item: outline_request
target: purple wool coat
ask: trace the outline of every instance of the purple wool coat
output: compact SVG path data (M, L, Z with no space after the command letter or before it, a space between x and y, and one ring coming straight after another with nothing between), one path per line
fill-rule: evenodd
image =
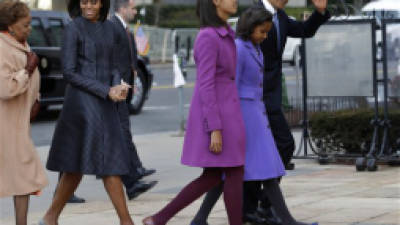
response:
M245 128L240 108L240 104L237 89L235 82L236 66L236 48L234 40L235 36L234 32L230 28L222 27L217 28L213 27L206 27L201 29L197 37L194 47L194 56L196 64L197 73L196 82L192 99L187 124L187 128L183 147L183 151L181 160L182 164L195 167L234 167L244 165L245 159ZM217 155L210 152L209 148L210 144L211 134L215 130L222 130L222 153Z
M254 46L251 41L245 41L241 39L236 39L237 55L237 64L236 81L240 99L241 109L246 129L246 156L244 180L265 180L278 177L285 175L285 169L277 149L269 124L263 99L263 75L264 67L263 55L259 46Z

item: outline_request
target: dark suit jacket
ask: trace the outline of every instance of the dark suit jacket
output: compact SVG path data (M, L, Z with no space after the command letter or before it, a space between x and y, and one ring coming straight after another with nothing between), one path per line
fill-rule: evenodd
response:
M117 66L123 77L126 82L132 82L132 69L137 70L137 50L134 36L130 31L130 37L128 37L127 33L121 22L118 17L114 15L110 20L115 26L117 32L120 37L120 42L117 47L118 51L117 56L118 60ZM132 53L130 47L130 42L132 47Z
M323 15L315 11L307 21L301 22L292 19L282 10L278 10L277 13L279 21L281 40L281 46L280 51L278 51L277 44L277 29L273 26L266 40L260 45L263 52L264 58L265 73L264 74L264 81L263 98L268 112L273 112L281 109L282 99L282 56L286 43L287 37L306 38L313 37L318 28L330 18L330 15L328 11Z

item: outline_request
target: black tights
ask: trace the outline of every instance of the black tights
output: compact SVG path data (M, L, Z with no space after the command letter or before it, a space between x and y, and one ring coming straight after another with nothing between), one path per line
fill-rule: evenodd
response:
M282 221L282 225L306 225L306 223L296 221L290 213L288 209L286 204L277 179L270 179L262 182L263 188L262 192L263 198L268 198L273 207ZM223 185L218 185L209 191L206 196L198 212L192 222L196 225L207 225L207 219L212 209L222 193L222 189Z

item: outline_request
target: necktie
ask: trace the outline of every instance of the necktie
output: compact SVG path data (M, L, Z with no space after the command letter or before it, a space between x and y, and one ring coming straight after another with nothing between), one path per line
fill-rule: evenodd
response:
M281 49L281 37L279 24L279 20L276 12L273 17L273 22L277 32L277 47L279 53Z

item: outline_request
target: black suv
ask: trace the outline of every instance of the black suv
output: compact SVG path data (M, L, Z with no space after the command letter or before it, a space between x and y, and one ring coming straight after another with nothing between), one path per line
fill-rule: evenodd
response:
M46 109L50 105L63 104L66 83L63 78L61 64L61 48L63 31L65 26L70 20L67 13L50 11L32 11L32 32L28 40L29 43L32 49L40 58L39 68L41 75L41 103L42 109ZM138 66L139 66L137 79L135 82L137 86L135 95L130 103L131 105L131 113L138 114L141 110L145 101L148 97L152 85L153 75L148 68L149 60L144 57L139 57Z

